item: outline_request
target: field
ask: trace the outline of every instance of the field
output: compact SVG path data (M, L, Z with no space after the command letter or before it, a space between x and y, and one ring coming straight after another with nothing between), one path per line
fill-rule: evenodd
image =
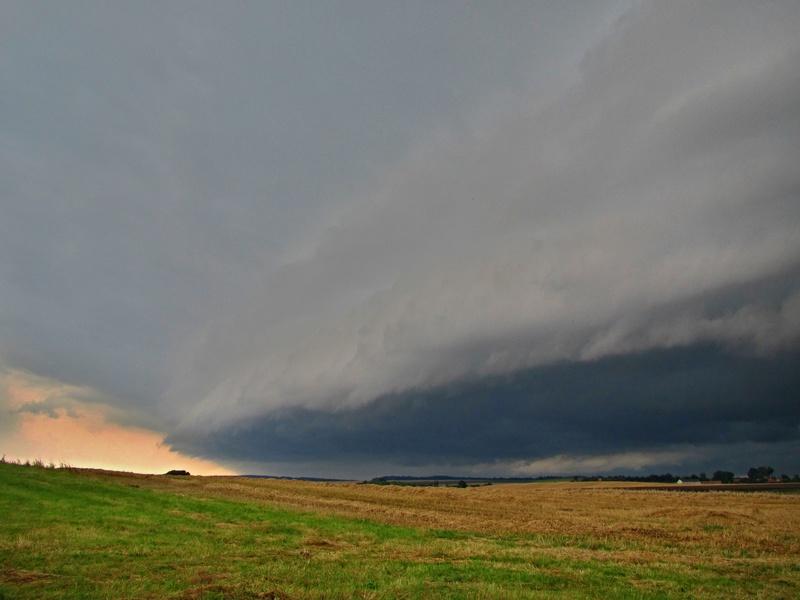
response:
M0 598L663 598L800 597L800 494L706 492L697 495L638 489L636 484L570 482L497 485L464 489L304 482L261 479L147 476L84 470L58 470L0 464Z

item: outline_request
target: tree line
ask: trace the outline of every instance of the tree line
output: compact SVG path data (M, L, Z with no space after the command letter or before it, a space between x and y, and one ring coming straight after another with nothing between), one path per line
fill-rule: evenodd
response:
M703 472L698 474L678 475L670 473L658 474L651 474L643 476L621 475L599 476L575 476L574 481L596 481L600 480L661 483L675 483L679 481L698 481L702 482L715 481L727 484L737 481L751 483L764 483L770 481L775 471L771 466L750 467L745 477L737 477L734 472L723 470L714 471L710 478ZM779 478L781 482L800 482L800 473L793 476L782 474Z

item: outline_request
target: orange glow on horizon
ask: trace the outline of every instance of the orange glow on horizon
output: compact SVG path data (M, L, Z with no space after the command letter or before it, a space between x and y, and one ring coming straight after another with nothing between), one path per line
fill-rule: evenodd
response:
M214 475L230 475L236 473L212 461L188 456L172 450L164 441L164 435L148 429L115 423L109 417L114 411L106 405L82 402L79 398L84 389L46 380L18 372L0 374L0 385L3 389L6 409L15 415L13 429L0 438L0 454L5 453L7 459L31 460L36 459L57 464L64 463L74 466L146 473L162 473L172 469L185 469L193 474ZM49 409L45 412L19 412L20 407L44 403L56 396L68 406Z

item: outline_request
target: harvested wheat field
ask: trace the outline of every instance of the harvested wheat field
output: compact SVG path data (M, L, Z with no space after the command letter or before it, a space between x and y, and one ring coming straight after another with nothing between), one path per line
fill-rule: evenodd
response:
M6 598L72 597L191 598L369 598L710 597L794 598L800 594L800 494L714 492L690 494L637 489L637 484L587 483L506 484L462 489L213 477L171 477L85 470L67 471L1 465L0 507L6 517L0 526L0 589Z
M798 535L792 537L800 544L800 495L715 492L693 495L653 490L653 484L567 482L493 485L460 489L452 487L422 487L352 483L324 483L290 480L235 477L170 477L96 471L85 471L100 479L123 481L134 479L143 486L186 493L252 500L352 517L373 519L388 524L492 533L533 533L670 538L689 542L693 540L718 541L724 536L703 534L710 526L716 531L728 530L729 537L769 545L791 531Z

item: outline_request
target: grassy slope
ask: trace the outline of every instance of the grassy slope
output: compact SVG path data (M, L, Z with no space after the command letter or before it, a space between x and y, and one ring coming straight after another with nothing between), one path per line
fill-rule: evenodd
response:
M0 465L0 598L165 598L271 598L522 597L722 597L741 596L790 597L800 596L800 567L796 561L733 558L707 564L682 562L668 558L669 547L663 559L637 560L635 542L570 536L528 534L520 536L421 529L280 508L246 500L235 501L140 488L134 483L110 482L70 472Z

